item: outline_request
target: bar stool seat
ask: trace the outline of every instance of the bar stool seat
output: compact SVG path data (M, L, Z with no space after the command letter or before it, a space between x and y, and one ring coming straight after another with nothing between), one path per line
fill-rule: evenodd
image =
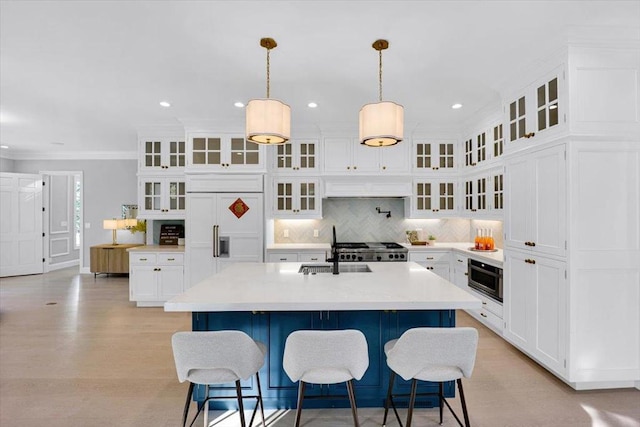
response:
M262 421L262 425L265 426L264 410L258 370L263 366L267 347L262 343L254 340L242 331L228 331L177 332L172 337L172 345L179 382L190 381L183 416L183 426L186 426L190 402L195 384L205 385L205 401L199 406L198 411L190 425L194 423L201 411L205 410L204 425L208 427L208 401L212 399L221 399L236 398L238 402L240 421L242 427L246 427L243 402L243 398L256 398L257 400L249 425L253 423L258 406L260 406ZM236 390L236 396L223 396L209 397L209 385L222 384L235 382ZM240 380L248 379L251 375L256 375L257 395L247 396L242 395Z
M443 388L443 382L452 381L457 382L466 427L470 427L469 419L461 379L470 377L474 367L477 349L478 337L477 329L472 328L414 328L406 331L400 338L387 342L384 347L388 365L391 370L389 386L385 406L383 426L386 426L389 405L393 407L398 423L403 426L392 397L405 395L393 395L393 385L397 374L406 381L411 381L411 392L409 396L409 405L406 426L411 427L412 418L415 401L417 396L438 394L439 403L440 425L443 421L443 403L447 406L460 426L464 426L444 397ZM417 393L417 381L439 382L439 393Z
M364 335L360 330L301 330L292 332L287 338L283 357L283 368L293 382L299 381L298 397L295 426L299 427L306 383L315 384L333 384L346 382L347 390L355 426L359 426L355 396L352 381L361 379L369 365L368 346Z

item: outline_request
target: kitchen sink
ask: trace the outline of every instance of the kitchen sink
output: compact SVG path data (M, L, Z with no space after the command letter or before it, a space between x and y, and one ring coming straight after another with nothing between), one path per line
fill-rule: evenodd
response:
M334 272L333 271L333 266L330 264L302 264L298 272L305 274L330 273ZM367 273L372 271L367 264L339 264L339 273Z

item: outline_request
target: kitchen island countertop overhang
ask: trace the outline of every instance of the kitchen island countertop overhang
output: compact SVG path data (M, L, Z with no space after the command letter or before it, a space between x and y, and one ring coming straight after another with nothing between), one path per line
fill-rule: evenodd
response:
M414 262L400 263L369 263L370 273L342 273L338 275L327 273L310 274L306 275L298 272L302 263L240 263L232 264L221 272L206 279L165 303L164 311L211 312L257 311L370 310L431 310L476 309L481 307L480 300Z

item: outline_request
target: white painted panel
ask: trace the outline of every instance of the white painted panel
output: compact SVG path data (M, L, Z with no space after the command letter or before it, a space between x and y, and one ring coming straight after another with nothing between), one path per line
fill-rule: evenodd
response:
M637 107L638 103L637 70L632 68L613 69L609 68L577 68L576 74L578 101L578 114L577 121L582 122L638 122L638 117Z
M0 192L0 218L2 218L2 221L0 221L0 234L4 235L11 233L14 226L14 215L15 205L14 207L12 192L10 191L10 187L5 190L4 186Z
M574 219L576 228L575 237L576 247L581 250L640 250L640 234L638 228L640 213L640 198L639 177L640 153L633 152L580 151L577 156L577 180L578 190L577 199L579 215Z
M573 370L582 371L629 369L639 369L640 359L640 293L640 270L634 269L601 270L591 269L578 270L574 287L576 291L572 297L576 300L574 306L576 311L575 322L580 327L575 330L576 335L572 352L575 356Z
M38 207L37 205L41 205L41 199L40 201L34 192L23 192L21 187L18 197L19 208L18 209L19 214L18 219L18 227L19 233L34 233L38 225L36 219L41 222L40 218L36 218Z
M11 241L0 241L0 265L5 266L10 266L14 264L13 260L15 251L14 250L14 243Z
M68 255L70 251L69 246L70 246L70 242L68 237L64 237L60 238L50 239L50 251L49 256L53 258L54 257Z
M506 168L505 187L505 195L506 211L505 224L507 240L506 244L512 246L521 248L525 248L524 242L530 240L530 232L528 224L530 216L531 196L531 176L526 157L522 156L507 164Z
M566 236L566 209L567 203L566 196L567 192L566 183L566 162L564 158L564 146L554 148L541 151L534 160L534 168L536 180L536 188L534 205L535 209L532 216L533 240L537 246L537 249L551 254L564 255Z
M69 219L70 195L70 177L66 175L50 175L49 200L49 226L50 234L54 234L69 233L68 223Z
M565 263L537 258L538 262L537 266L538 280L536 287L536 299L537 303L536 310L536 351L543 360L551 366L557 369L563 369L566 340L566 322L567 310L566 287L564 277Z
M36 244L41 243L34 240L20 240L17 245L18 261L18 266L23 266L33 264L35 264L39 261L35 258L39 253L36 249Z

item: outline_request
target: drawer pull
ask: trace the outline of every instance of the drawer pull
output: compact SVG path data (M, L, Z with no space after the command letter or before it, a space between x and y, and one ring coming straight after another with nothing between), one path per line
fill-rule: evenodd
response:
M287 258L279 258L280 261L287 261Z
M486 318L489 317L485 314L483 313L480 313L481 316Z
M316 257L312 258L309 259L312 261L318 261L318 258Z
M486 301L482 301L482 304L485 305L487 304Z
M428 257L425 259L429 260L433 260L435 258L433 257Z
M175 258L169 258L166 260L171 261L175 261Z
M140 261L147 261L147 258L140 258Z
M460 259L457 259L457 262L464 263L464 261Z

